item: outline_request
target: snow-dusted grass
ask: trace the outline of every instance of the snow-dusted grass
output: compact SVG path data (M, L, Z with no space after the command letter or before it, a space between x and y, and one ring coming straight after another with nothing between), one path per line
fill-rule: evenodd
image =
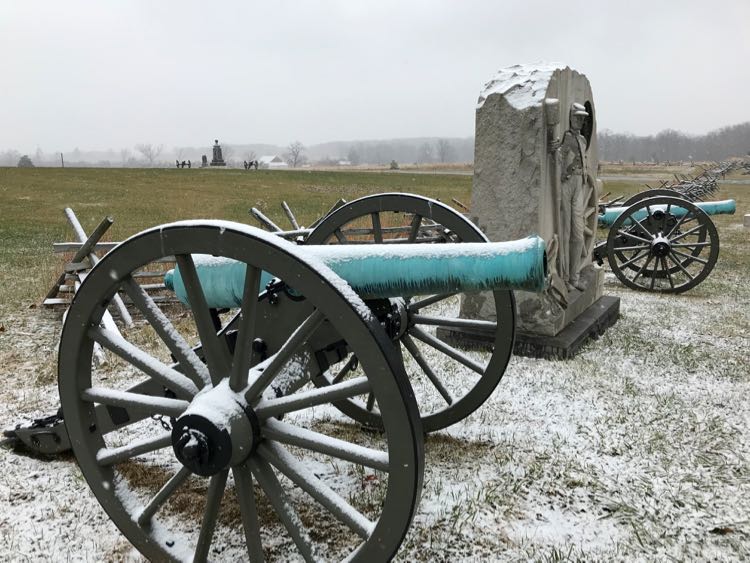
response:
M741 561L750 559L750 302L748 230L740 226L750 198L738 190L738 216L717 218L723 248L716 270L702 285L683 295L666 297L632 292L607 274L605 293L621 297L621 319L598 340L590 342L576 358L565 363L515 357L494 395L471 417L426 439L426 475L420 508L398 556L403 561L497 560L502 561L690 560ZM45 461L0 450L0 560L140 560L90 493L71 456ZM60 318L52 312L9 303L0 309L1 428L12 426L23 412L31 417L49 413L57 402L54 372ZM349 501L363 507L377 503L379 491L375 480ZM324 427L338 427L342 438L358 430L333 412ZM283 554L288 543L280 538L277 554ZM228 509L227 522L236 520L236 510ZM365 476L345 475L341 478L364 480Z

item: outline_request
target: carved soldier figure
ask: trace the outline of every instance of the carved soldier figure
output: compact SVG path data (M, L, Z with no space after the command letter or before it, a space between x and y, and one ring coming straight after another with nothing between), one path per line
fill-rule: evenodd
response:
M560 273L570 289L584 289L581 285L579 273L584 241L584 187L587 171L586 154L587 142L581 131L585 120L589 115L584 106L578 103L573 103L570 110L570 127L564 134L560 146L561 198L560 217L559 252Z

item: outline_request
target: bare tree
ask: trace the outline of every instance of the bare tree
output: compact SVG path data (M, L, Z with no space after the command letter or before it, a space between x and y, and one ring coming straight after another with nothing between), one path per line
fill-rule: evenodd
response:
M359 152L353 145L349 150L347 154L347 160L353 165L360 165L361 159Z
M417 160L420 163L428 163L433 161L433 151L432 147L429 143L425 142L419 148Z
M436 146L436 151L439 162L444 163L453 161L455 157L455 151L453 147L449 141L445 139L438 139Z
M230 163L230 158L235 154L235 150L232 146L225 144L221 144L222 150L222 157L224 161L228 164Z
M135 145L135 150L142 154L144 158L147 162L149 167L154 166L154 163L163 150L163 145L153 145L149 143L143 143Z
M19 152L14 149L10 149L0 153L0 166L16 166L17 163L21 155Z
M244 157L247 162L251 162L257 159L257 155L255 151L250 150L245 153L245 157Z
M302 154L305 148L303 144L299 141L295 141L287 147L287 151L286 158L289 164L294 168L303 163L304 159L304 155Z

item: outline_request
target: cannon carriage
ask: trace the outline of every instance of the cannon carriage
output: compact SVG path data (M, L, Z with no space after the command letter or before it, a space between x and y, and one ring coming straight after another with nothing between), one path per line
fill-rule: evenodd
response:
M641 192L619 204L601 206L598 221L599 228L610 228L606 240L596 243L592 257L602 266L606 257L613 273L623 284L632 289L666 293L680 293L693 288L706 279L715 265L719 254L719 236L710 216L720 214L734 214L736 207L734 200L714 201L689 201L681 192L661 188Z
M353 201L325 217L299 246L243 224L213 221L182 222L154 228L132 237L107 254L85 279L68 312L59 349L59 387L68 439L88 484L112 520L139 551L152 560L264 559L291 548L304 559L385 561L397 552L418 505L424 461L422 433L451 425L480 407L500 381L512 351L514 328L513 289L542 290L546 281L545 243L539 238L492 244L463 217L437 201L403 194L386 194ZM166 281L191 312L171 317L137 284L135 276L145 265L173 256L177 265ZM108 303L118 293L128 297L145 321L119 335L101 324ZM461 327L495 334L491 352L465 350L436 338L436 327ZM479 291L493 292L495 321L459 317L460 301ZM111 361L102 367L92 360L95 344L110 352Z

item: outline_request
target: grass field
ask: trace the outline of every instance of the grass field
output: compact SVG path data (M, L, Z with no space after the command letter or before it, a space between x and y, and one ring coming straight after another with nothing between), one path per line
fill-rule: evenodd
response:
M452 196L468 204L470 199L471 178L467 176L396 173L280 171L136 169L32 169L0 168L0 239L3 243L0 253L0 287L4 288L0 303L36 302L53 282L61 262L45 250L53 243L75 239L63 212L64 207L72 207L85 229L92 231L107 214L116 220L104 240L121 240L145 228L174 220L209 218L256 224L248 211L254 205L285 228L291 228L281 209L282 199L290 205L301 224L308 224L322 215L340 196L350 200L368 194L387 191L400 191L426 195L449 202Z
M698 287L678 297L637 293L623 287L610 273L605 276L605 294L621 297L621 318L602 338L589 342L575 359L561 362L514 357L502 382L489 401L472 416L426 439L426 470L421 505L399 555L402 561L741 561L750 559L750 409L750 283L749 230L742 226L742 214L750 212L750 179L735 175L735 183L723 185L716 198L736 198L738 215L714 218L721 237L721 257L712 275ZM25 417L47 414L56 408L55 362L61 314L38 306L62 267L63 257L51 254L52 242L74 240L62 208L73 207L85 229L93 229L106 214L116 219L107 240L120 240L144 228L177 219L216 218L255 224L247 210L254 205L286 228L280 202L285 199L305 225L328 209L335 200L385 191L407 191L442 199L470 202L471 176L375 172L250 172L231 170L43 169L0 169L0 381L0 427L8 428ZM100 508L70 456L48 461L2 451L0 455L0 503L10 509L0 512L0 560L25 561L64 560L139 560L138 556ZM613 196L640 191L643 181L618 178L604 186Z

